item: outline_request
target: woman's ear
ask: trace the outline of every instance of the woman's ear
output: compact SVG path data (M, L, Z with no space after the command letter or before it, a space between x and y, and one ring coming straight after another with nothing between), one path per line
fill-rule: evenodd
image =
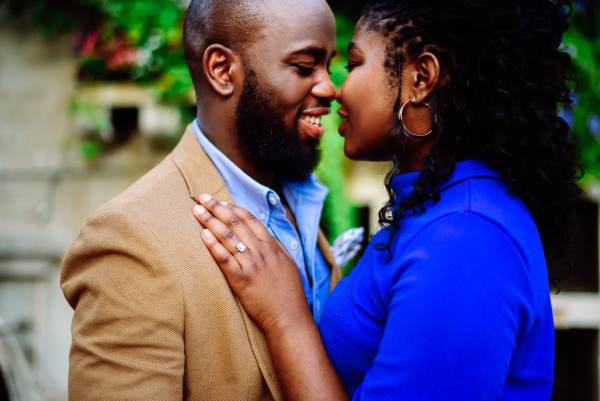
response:
M414 68L411 79L412 88L414 103L419 104L427 101L430 99L433 92L439 84L440 78L440 66L438 58L432 52L423 52L413 64Z
M210 86L220 95L226 97L232 96L235 90L234 79L234 74L241 70L240 59L231 49L219 44L213 44L205 48L203 60L203 68L206 79Z

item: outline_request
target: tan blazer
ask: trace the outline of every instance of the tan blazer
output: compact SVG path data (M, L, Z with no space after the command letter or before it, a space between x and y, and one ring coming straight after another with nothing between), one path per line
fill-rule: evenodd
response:
M210 193L220 200L231 201L231 196L222 178L188 127L181 141L168 157L123 193L103 206L88 219L64 259L61 282L65 297L74 310L69 379L69 400L155 400L159 401L180 400L281 400L282 396L263 335L248 316L230 290L226 281L200 238L201 228L191 213L200 193ZM332 289L340 276L324 237L319 233L319 246L332 271Z

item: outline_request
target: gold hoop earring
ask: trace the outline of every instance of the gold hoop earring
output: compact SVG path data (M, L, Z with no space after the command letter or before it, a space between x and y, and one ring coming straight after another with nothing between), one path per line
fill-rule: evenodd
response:
M410 99L402 105L399 111L398 116L400 122L402 126L402 132L405 137L412 140L417 141L422 141L426 139L433 133L433 127L425 133L416 133L412 131L408 128L404 122L404 111L408 103L412 103L416 100L414 99ZM431 107L429 103L423 102L423 103L428 110L431 110Z

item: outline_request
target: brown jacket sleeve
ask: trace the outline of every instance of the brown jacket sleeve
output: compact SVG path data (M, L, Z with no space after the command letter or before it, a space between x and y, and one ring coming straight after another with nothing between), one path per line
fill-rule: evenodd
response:
M170 266L158 239L135 215L108 210L99 213L88 221L66 255L63 265L61 287L68 302L74 310L69 378L69 400L181 400L183 395L184 350L183 327L183 302L176 271Z

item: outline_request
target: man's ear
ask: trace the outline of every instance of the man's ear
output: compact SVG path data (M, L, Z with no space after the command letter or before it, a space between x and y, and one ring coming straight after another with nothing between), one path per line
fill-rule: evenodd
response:
M437 56L430 52L423 52L417 59L413 65L414 69L411 75L411 83L413 95L415 103L419 104L428 100L440 83L440 65Z
M213 44L205 48L203 60L203 70L208 83L220 95L226 97L232 96L235 90L234 79L234 75L241 71L241 60L231 49L219 44Z

